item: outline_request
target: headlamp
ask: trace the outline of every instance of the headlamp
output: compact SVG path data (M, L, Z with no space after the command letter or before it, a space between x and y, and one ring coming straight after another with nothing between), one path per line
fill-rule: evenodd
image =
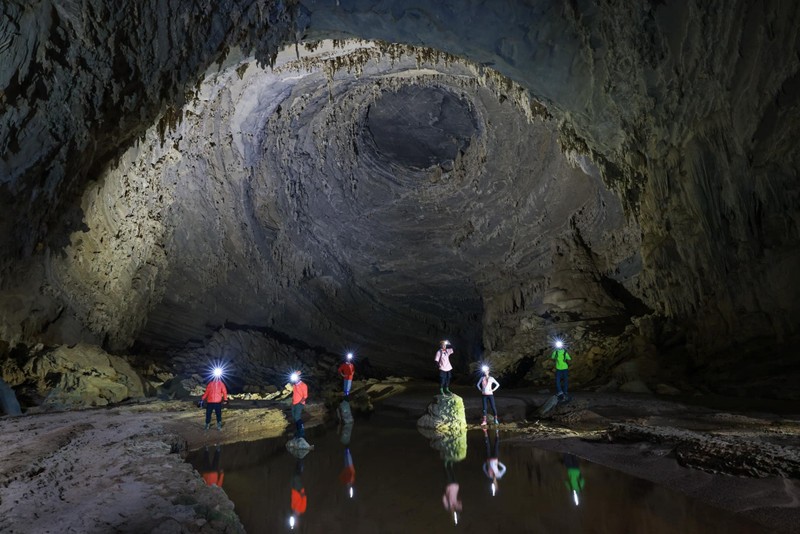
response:
M488 372L490 368L489 367L488 365L482 365L481 370L484 373Z
M555 347L558 349L560 349L564 347L564 342L560 339L556 339L554 343Z
M299 372L295 372L292 372L290 376L290 381L293 383L297 383L299 380L300 375Z
M353 354L352 352L348 352L346 356L347 360L351 360L353 358Z

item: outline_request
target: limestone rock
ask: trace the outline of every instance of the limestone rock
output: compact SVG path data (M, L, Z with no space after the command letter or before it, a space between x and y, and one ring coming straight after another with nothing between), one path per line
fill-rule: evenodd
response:
M73 347L62 346L50 351L46 351L31 358L24 367L25 374L35 381L40 392L46 396L44 405L56 408L70 408L96 406L101 406L144 396L144 386L142 380L127 362L120 357L108 354L95 346L79 344Z
M465 430L467 426L463 399L457 395L454 394L450 395L436 395L433 401L427 406L427 413L420 417L416 425L421 428L434 430L438 433L447 434L458 434Z
M6 415L16 416L22 414L22 410L14 392L1 378L0 380L0 412Z
M627 382L619 386L619 391L630 393L642 393L651 394L652 392L648 386L643 382L639 380Z
M286 442L286 448L291 454L297 458L304 458L310 451L314 450L314 445L309 444L304 438L294 438Z

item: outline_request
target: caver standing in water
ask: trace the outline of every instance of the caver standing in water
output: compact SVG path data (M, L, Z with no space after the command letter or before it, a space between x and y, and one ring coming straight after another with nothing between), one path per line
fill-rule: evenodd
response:
M481 426L487 426L487 405L490 404L494 415L494 423L499 425L499 420L495 400L493 393L500 387L498 382L494 378L490 376L490 370L488 365L483 365L481 369L483 373L477 384L478 391L481 391L482 397L483 416Z
M300 371L296 371L291 374L290 379L293 385L292 398L292 416L296 426L296 431L295 438L305 438L304 425L302 419L302 413L308 397L308 389L306 384L302 381Z
M449 388L450 381L453 368L451 363L450 358L454 351L449 346L449 341L444 340L440 342L441 348L436 352L435 360L440 376L440 393L443 395L451 395Z
M354 375L353 355L352 353L348 353L345 360L338 368L338 374L343 380L344 397L348 397L351 389Z

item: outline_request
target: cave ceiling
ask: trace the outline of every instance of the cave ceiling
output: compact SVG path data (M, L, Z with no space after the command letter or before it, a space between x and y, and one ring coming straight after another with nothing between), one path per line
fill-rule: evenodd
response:
M635 327L634 316L654 314L671 322L691 351L714 351L773 334L784 341L797 333L798 197L796 136L800 119L797 48L800 7L786 5L779 14L764 3L740 1L715 12L703 3L596 5L590 2L412 2L235 0L223 9L188 0L173 4L157 0L119 7L102 2L43 2L9 2L3 8L0 89L2 264L0 336L7 343L92 341L114 350L172 347L203 340L221 327L252 329L335 352L352 346L423 369L430 346L444 335L458 340L474 358L485 350L517 349L553 332L553 315L579 322L614 316L655 343L660 334Z

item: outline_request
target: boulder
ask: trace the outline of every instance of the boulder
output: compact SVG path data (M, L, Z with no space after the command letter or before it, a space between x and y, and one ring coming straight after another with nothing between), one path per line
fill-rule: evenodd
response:
M667 384L657 384L655 388L657 394L662 395L678 395L682 393L680 390L674 387Z
M0 379L0 411L4 414L14 416L21 415L22 413L20 405L16 397L14 390L10 387L4 381Z
M45 396L44 405L51 408L63 409L99 406L115 403L131 398L144 397L144 386L142 380L128 363L120 357L108 354L98 347L84 344L79 344L71 347L63 346L34 355L24 366L25 375L34 379L39 392Z
M619 391L623 392L632 393L641 393L652 394L652 392L646 384L640 380L633 380L623 384L619 387Z
M340 421L345 424L352 424L354 421L349 401L343 400L337 408L337 415Z
M459 433L463 431L467 428L464 403L462 398L457 395L453 394L451 395L436 395L433 402L428 405L427 411L417 422L417 426L421 428L432 429L439 433L450 434Z
M291 454L297 458L302 458L306 456L310 451L314 449L314 446L310 444L303 438L293 438L286 443L286 448Z

